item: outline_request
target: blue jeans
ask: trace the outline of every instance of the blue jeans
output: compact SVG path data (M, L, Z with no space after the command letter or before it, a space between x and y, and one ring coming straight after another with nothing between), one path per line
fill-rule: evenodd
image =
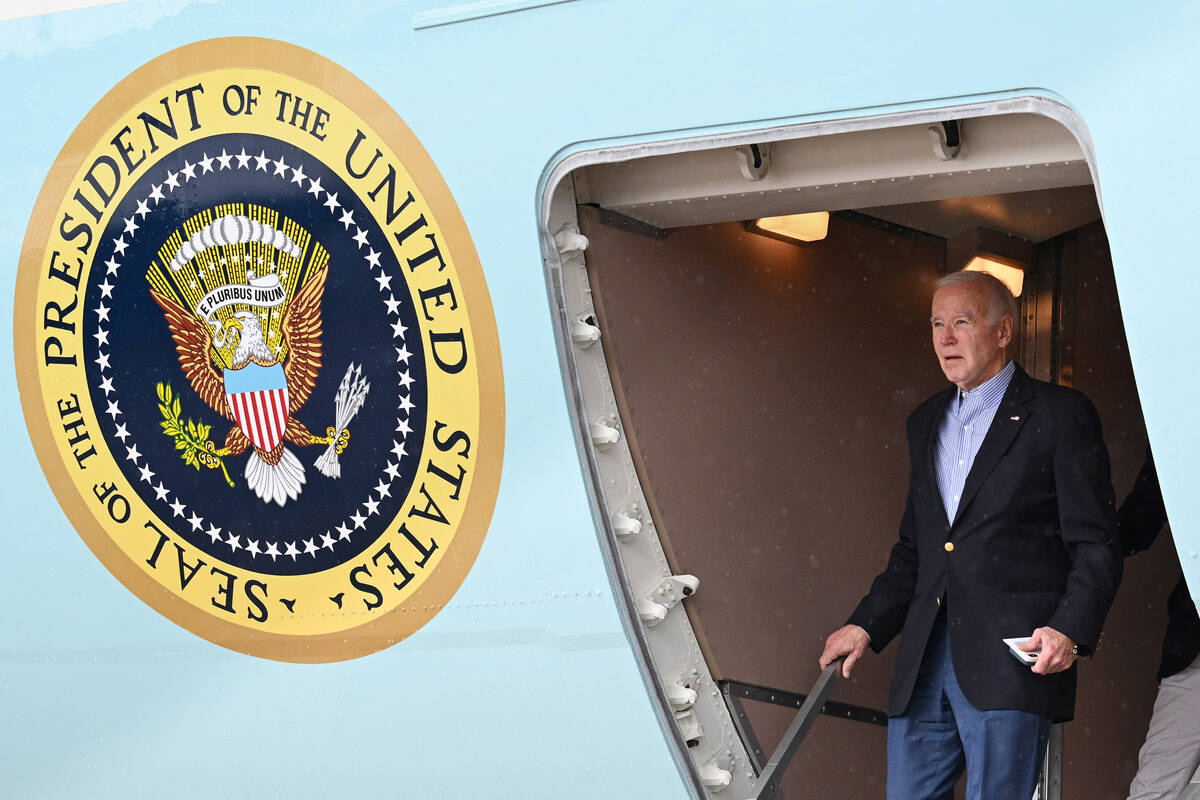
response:
M964 696L957 681L950 655L949 637L943 611L931 634L910 703L903 715L889 720L887 792L888 800L952 800L954 785L966 767L968 800L1029 800L1033 795L1040 772L1050 725L1048 718L1017 710L977 710Z

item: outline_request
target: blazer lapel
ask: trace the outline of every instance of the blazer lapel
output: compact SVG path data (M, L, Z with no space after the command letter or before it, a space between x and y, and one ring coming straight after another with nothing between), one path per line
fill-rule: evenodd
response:
M1017 366L989 429L968 473L952 527L958 523L969 504L988 477L1000 459L1010 447L1027 418L1026 404L1032 396L1032 383L1028 375Z

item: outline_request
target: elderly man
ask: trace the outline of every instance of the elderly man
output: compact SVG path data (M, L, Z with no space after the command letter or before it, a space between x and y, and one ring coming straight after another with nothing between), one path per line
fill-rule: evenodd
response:
M1033 797L1050 723L1073 718L1077 657L1093 651L1122 574L1108 461L1095 408L1079 392L1032 379L1007 357L1018 309L1004 284L986 273L957 272L938 280L932 304L932 344L946 377L955 385L925 401L909 418L910 485L905 513L887 565L845 625L828 637L820 662L823 668L842 655L845 677L869 645L876 653L901 632L888 704L888 798L953 798L953 786L966 768L968 799ZM1003 638L1033 635L1025 650L1041 650L1035 665L1027 666L1009 652Z

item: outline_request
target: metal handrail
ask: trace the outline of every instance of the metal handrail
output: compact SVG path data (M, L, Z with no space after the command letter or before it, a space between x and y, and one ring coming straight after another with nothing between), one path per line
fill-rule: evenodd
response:
M772 800L780 795L780 785L782 777L801 742L812 726L832 691L836 679L839 675L843 658L838 658L824 669L755 783L749 800Z
M825 707L834 685L841 672L842 657L832 662L824 669L770 758L759 774L748 800L782 800L781 783L783 775L804 738ZM1051 728L1041 776L1034 797L1038 800L1057 800L1061 797L1063 733L1062 724L1053 724ZM753 740L754 750L758 750L757 740Z
M1035 798L1039 800L1061 800L1062 792L1063 738L1063 724L1053 724L1050 729L1042 770Z

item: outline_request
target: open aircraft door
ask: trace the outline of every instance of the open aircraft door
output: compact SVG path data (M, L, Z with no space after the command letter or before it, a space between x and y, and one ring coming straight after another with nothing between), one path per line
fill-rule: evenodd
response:
M576 151L551 166L543 185L543 244L568 396L609 573L646 678L678 760L699 790L749 798L818 673L816 662L825 635L840 625L886 560L904 502L908 467L903 422L914 406L945 384L929 346L928 309L934 280L991 252L1022 277L1020 336L1013 355L1035 377L1076 386L1092 398L1102 414L1118 497L1127 492L1144 457L1146 437L1125 341L1086 129L1070 109L1050 98L1018 97L954 107ZM1042 797L1057 797L1060 784L1124 791L1153 700L1152 670L1160 629L1146 627L1141 609L1167 594L1177 568L1167 547L1132 565L1105 634L1114 644L1082 667L1078 722L1055 734ZM790 796L836 796L850 784L865 795L883 791L886 698L891 652L860 663L852 680L837 687L782 780ZM809 243L761 230L760 217L824 213L828 228Z

